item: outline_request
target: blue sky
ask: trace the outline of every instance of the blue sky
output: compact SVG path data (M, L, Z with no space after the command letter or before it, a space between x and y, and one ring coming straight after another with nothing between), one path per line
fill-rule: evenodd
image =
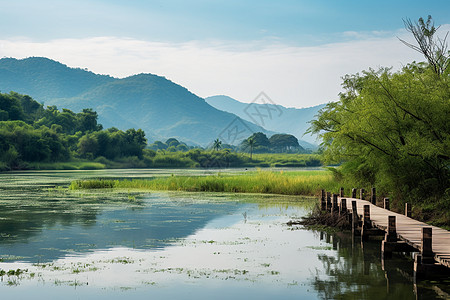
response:
M87 0L41 1L21 0L8 1L0 0L0 57L46 56L71 66L87 68L95 72L121 77L143 72L163 75L203 97L219 94L226 94L239 100L249 102L261 91L265 91L280 105L302 107L335 100L340 89L340 77L348 73L354 73L370 67L391 66L398 68L414 59L420 60L420 56L398 42L397 36L408 38L401 19L408 18L415 20L430 13L438 24L450 24L450 1L315 1L311 0L283 1L204 1ZM444 25L440 31L446 32L448 27Z

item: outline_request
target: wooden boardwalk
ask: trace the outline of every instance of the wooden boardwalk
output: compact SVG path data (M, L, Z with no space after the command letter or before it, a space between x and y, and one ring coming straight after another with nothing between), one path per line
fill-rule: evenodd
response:
M450 269L450 231L421 222L408 217L374 205L369 201L345 197L338 197L339 205L341 205L341 198L346 200L349 213L352 211L351 206L352 201L356 201L357 207L357 212L359 216L363 217L364 205L370 205L370 220L373 227L383 230L387 232L388 226L388 216L396 216L396 233L398 239L405 242L416 249L420 252L422 251L422 227L432 228L432 251L436 262Z

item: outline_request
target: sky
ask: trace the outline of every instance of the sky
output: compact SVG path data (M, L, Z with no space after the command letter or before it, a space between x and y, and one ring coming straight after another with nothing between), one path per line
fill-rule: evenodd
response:
M413 36L404 29L403 19L415 20L432 15L436 25L442 25L438 32L443 35L450 30L450 0L425 1L407 0L348 1L344 0L261 0L257 1L217 0L164 0L0 0L0 57L24 58L34 56L48 57L71 67L86 68L93 72L121 78L140 73L150 73L164 76L201 97L226 95L243 102L251 102L264 91L274 103L289 107L306 107L338 100L343 76L372 68L391 67L396 71L411 61L423 61L422 56L400 42L398 37L413 43Z

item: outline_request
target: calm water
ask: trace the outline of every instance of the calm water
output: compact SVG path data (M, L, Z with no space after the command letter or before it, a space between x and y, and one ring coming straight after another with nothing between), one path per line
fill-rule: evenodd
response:
M1 276L0 291L3 299L51 299L55 298L76 299L139 299L175 297L182 299L429 299L448 297L448 286L444 283L422 283L414 286L412 279L412 261L398 257L381 264L379 242L365 243L362 247L359 240L352 240L351 235L342 233L331 235L286 225L287 221L300 218L309 212L315 200L300 197L191 193L151 193L141 194L129 192L115 193L108 191L67 193L64 188L72 179L92 177L134 177L143 178L188 172L199 175L207 175L214 172L175 170L103 170L99 171L81 171L29 172L0 174L0 270L27 270L20 274Z

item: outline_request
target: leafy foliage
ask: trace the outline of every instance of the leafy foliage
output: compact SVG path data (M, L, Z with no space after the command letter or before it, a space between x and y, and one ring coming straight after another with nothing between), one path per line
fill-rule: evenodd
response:
M91 159L102 157L113 160L125 157L132 157L143 158L143 150L147 142L144 132L140 129L129 129L124 132L114 128L103 130L101 125L97 123L98 116L96 112L91 109L84 109L79 113L75 113L68 109L58 110L56 106L50 106L45 109L29 96L12 92L8 94L0 94L0 136L0 169L25 169L29 163L44 162L63 162L77 157Z
M311 124L311 131L322 135L325 156L329 162L345 162L343 168L347 176L357 180L361 184L368 184L380 186L394 194L399 199L411 196L417 199L442 195L449 186L450 131L447 118L450 114L450 102L449 75L448 71L439 76L425 63L411 63L395 74L388 69L370 70L363 73L345 77L343 85L345 92L340 95L340 101L328 104Z
M253 134L242 142L239 149L242 151L248 151L256 153L305 153L306 151L299 145L298 140L295 136L288 134L274 134L268 139L266 135L262 132L258 132Z

